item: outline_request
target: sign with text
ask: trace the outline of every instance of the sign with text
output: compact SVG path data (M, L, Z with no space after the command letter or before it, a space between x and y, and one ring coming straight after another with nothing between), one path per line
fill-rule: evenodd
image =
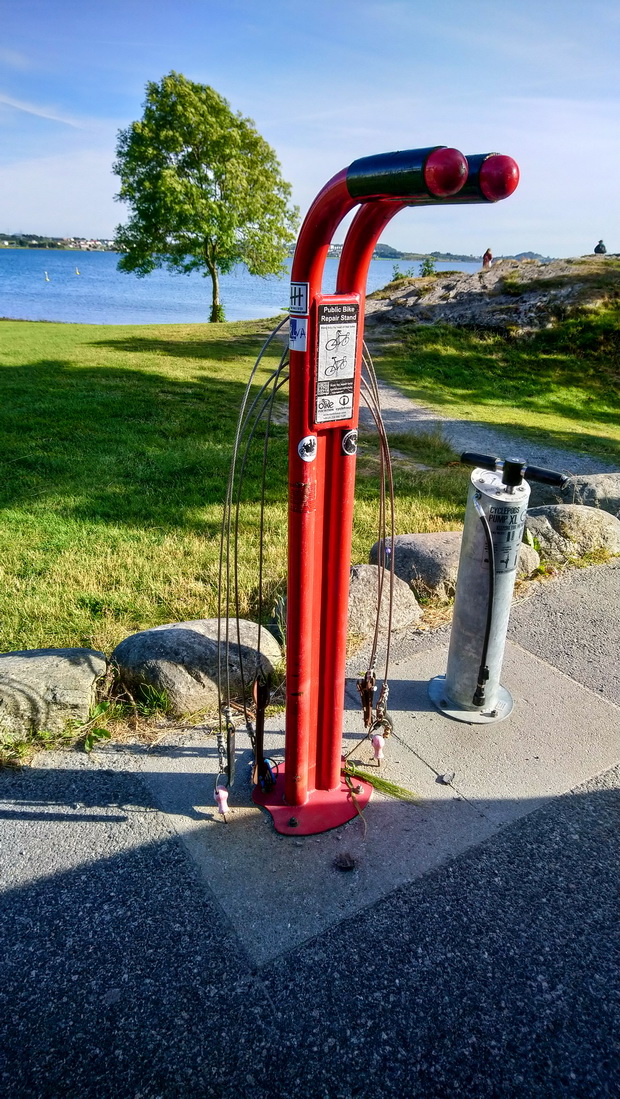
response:
M355 302L323 302L318 305L318 327L315 404L315 420L317 424L350 420L353 414L354 386L359 318L359 304Z

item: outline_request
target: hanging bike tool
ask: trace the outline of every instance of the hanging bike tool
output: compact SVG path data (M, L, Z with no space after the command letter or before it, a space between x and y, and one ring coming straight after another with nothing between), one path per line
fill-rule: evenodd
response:
M429 684L429 699L447 716L469 723L482 724L503 720L512 712L513 700L508 690L499 683L503 659L520 546L522 542L531 487L524 478L561 487L568 479L561 473L528 465L522 459L496 457L468 452L460 456L463 463L476 466L471 475L459 564L452 626L446 675L436 676Z
M252 775L252 782L257 785L266 793L272 789L276 780L272 767L264 755L264 736L265 714L271 695L271 677L261 675L255 680L253 692L254 696L256 717L255 722L254 763Z

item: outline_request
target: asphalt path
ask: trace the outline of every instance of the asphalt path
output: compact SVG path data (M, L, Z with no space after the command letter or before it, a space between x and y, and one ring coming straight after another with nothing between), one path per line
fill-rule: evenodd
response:
M225 899L200 875L126 753L39 755L33 768L0 774L1 899L1 1093L14 1099L163 1099L216 1096L225 1099L344 1099L381 1096L609 1099L618 1095L620 1015L617 896L619 768L614 768L514 822L465 852L266 964L256 965L234 928ZM578 572L542 588L513 611L511 637L587 690L619 706L617 661L620 568L614 563Z

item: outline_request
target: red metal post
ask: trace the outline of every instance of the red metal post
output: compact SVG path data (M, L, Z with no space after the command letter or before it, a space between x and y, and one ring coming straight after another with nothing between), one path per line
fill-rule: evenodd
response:
M324 518L324 526L327 534L328 558L323 569L330 574L322 620L323 645L321 653L320 676L321 687L318 718L319 729L326 731L331 739L330 771L327 766L321 776L325 783L339 773L342 736L348 616L348 606L356 463L356 447L344 448L342 431L332 431L327 441L327 467L330 472L329 508ZM337 285L337 294L356 293L360 298L359 355L361 361L364 330L363 322L367 273L374 249L384 227L402 207L402 200L365 203L357 213L348 231L339 263ZM357 428L359 411L361 364L357 366L353 422Z
M349 579L355 472L355 434L358 418L365 289L368 266L381 231L402 206L459 201L462 191L466 202L494 201L515 186L519 171L508 157L503 165L489 164L489 156L478 157L470 166L457 150L438 147L363 158L332 178L315 199L301 229L292 268L291 297L289 432L289 519L286 728L285 767L270 795L255 789L254 800L270 809L277 831L301 834L319 832L352 818L371 795L366 783L355 798L340 776ZM324 263L334 233L344 216L361 201L361 208L348 231L339 266L336 296L320 295ZM355 367L347 383L325 383L330 332L349 339L356 330ZM342 414L332 400L321 413L320 392L341 393ZM357 324L345 324L357 311ZM339 368L335 354L332 372Z
M311 383L312 358L316 339L316 318L311 307L321 287L324 264L334 231L344 216L355 204L346 187L346 170L331 179L314 201L300 232L291 274L291 317L298 331L305 329L305 335L291 338L289 395L289 513L287 650L286 770L285 796L288 806L302 806L316 783L317 694L316 689L320 640L317 628L317 591L321 582L320 560L316 553L316 528L321 533L325 478L325 432L317 433L314 428Z

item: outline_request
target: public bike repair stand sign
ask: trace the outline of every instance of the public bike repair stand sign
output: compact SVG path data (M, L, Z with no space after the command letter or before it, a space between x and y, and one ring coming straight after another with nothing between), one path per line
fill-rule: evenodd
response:
M388 222L405 206L486 203L508 197L518 185L519 171L511 157L488 153L467 158L457 150L438 146L361 158L332 178L315 199L302 225L293 261L290 304L289 460L289 515L285 761L269 791L257 784L252 798L271 812L276 830L286 834L315 834L344 823L362 810L372 793L369 783L347 784L342 773L342 741L349 583L366 278L375 245ZM360 207L348 231L339 262L336 295L321 294L323 270L333 235L343 218L356 206Z

